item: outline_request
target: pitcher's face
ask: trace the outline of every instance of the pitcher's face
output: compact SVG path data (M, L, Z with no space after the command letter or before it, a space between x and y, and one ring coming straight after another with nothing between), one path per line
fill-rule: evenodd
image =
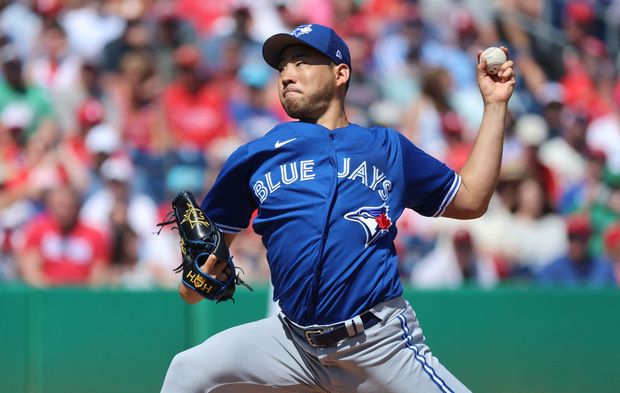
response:
M319 52L302 45L295 45L287 48L282 52L279 67L279 81L278 85L280 102L289 116L296 119L317 119L325 112L336 95L337 87L336 80L337 76L335 64L327 57Z

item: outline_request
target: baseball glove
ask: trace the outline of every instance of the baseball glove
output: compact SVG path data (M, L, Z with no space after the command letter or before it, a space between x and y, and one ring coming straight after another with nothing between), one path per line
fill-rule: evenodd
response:
M204 213L196 202L194 197L189 191L181 191L172 202L172 210L168 215L166 221L158 224L160 231L167 225L175 223L180 236L180 245L182 257L182 263L173 271L178 272L182 271L182 282L186 286L209 300L223 301L232 299L237 285L243 285L252 290L249 286L240 279L221 232ZM201 268L212 253L217 259L226 263L223 273L225 278L221 280L204 273Z

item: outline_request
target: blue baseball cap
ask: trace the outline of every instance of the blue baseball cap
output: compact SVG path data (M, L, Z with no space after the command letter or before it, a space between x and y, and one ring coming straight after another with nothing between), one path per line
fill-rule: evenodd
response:
M262 53L265 60L271 67L278 69L281 54L284 49L292 45L302 45L310 47L318 51L328 57L336 64L346 64L351 70L351 61L349 49L347 45L341 37L337 35L333 29L319 24L303 24L294 29L291 33L282 33L274 35L267 39L263 46Z

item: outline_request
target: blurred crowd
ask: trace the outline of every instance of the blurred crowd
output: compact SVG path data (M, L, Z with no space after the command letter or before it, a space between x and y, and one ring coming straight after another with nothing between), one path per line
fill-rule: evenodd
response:
M276 73L263 62L260 48L265 38L304 23L320 23L334 27L350 45L353 69L347 104L348 119L363 126L394 126L421 148L458 170L464 163L476 137L483 109L475 78L477 51L489 46L507 46L516 65L518 84L510 104L500 181L486 216L470 221L425 218L408 210L399 221L397 243L402 281L421 288L473 285L492 287L503 282L603 286L620 285L620 1L608 0L433 0L0 0L0 283L22 281L32 286L69 285L117 286L127 288L174 287L180 278L171 271L180 263L177 233L166 229L155 235L178 190L190 190L200 199L206 193L226 158L239 145L263 135L279 122L289 120L277 100ZM248 281L268 280L269 274L260 238L247 229L233 243L234 259Z

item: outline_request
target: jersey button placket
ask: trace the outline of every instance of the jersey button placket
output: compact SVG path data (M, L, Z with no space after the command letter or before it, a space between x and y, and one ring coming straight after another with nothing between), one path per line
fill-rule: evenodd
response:
M336 157L336 153L334 145L334 134L332 131L328 131L328 137L329 161L332 168L332 182L329 193L326 196L326 213L323 224L323 230L321 240L320 250L317 262L314 271L314 283L312 297L312 307L309 308L309 312L312 316L311 320L316 319L316 307L318 303L319 286L323 265L323 256L325 244L328 238L328 228L330 218L337 192L338 172Z

